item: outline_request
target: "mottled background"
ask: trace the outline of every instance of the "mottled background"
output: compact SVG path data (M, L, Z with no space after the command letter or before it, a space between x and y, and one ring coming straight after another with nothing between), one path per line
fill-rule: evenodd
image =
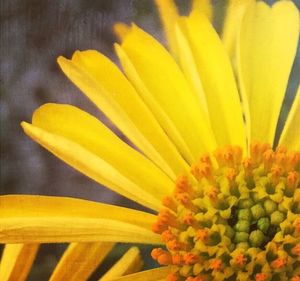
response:
M32 113L37 107L47 102L69 103L77 106L95 115L106 122L110 126L109 122L96 110L95 106L80 93L59 70L56 59L59 55L70 57L75 50L96 49L116 60L113 50L113 43L116 39L112 32L112 26L117 20L128 23L134 22L152 34L161 41L163 40L159 19L152 0L113 0L109 1L75 0L1 0L1 41L0 45L1 61L1 181L0 194L19 193L57 195L76 197L138 208L138 205L107 190L69 167L33 142L24 135L19 125L22 120L30 121ZM66 245L45 245L40 252L29 280L46 280L64 249ZM290 106L297 83L295 77L299 77L299 51L298 59L294 67L293 75L282 113L283 119ZM226 1L215 1L217 14L216 25L221 21ZM177 1L183 14L189 9L190 1ZM125 250L126 245L117 249L108 263ZM96 280L100 273L101 269L90 280ZM145 254L149 252L150 248L142 247ZM295 0L296 5L300 6L299 0ZM147 267L152 266L151 262L147 262Z

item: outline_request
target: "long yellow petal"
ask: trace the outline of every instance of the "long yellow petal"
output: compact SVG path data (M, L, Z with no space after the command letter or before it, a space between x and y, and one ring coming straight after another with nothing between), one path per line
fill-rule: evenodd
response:
M0 281L22 281L26 280L31 268L37 253L38 247L39 249L39 244L6 244L4 248L0 265ZM1 228L1 223L0 226Z
M114 31L115 35L116 34L120 41L122 41L128 33L130 31L130 27L126 24L121 22L116 22L118 23L115 23L113 27Z
M300 86L298 86L298 88L295 99L294 98L293 104L287 118L283 131L282 131L280 139L279 144L288 147L288 149L296 151L300 151L300 129L299 125L300 119Z
M32 124L52 134L61 136L83 147L99 157L112 166L128 179L144 189L147 192L160 199L160 189L164 190L162 196L171 191L173 187L173 182L151 162L141 154L122 141L110 130L94 117L83 111L73 106L68 105L50 104L46 104L34 112Z
M8 195L0 197L0 243L42 243L65 242L126 242L154 244L161 243L160 237L151 231L151 226L157 218L155 216L147 213L120 207L78 199L60 197L21 195Z
M122 44L123 49L148 90L153 96L160 107L164 109L165 113L176 127L180 135L189 151L182 147L165 122L161 124L186 159L191 162L198 158L200 154L208 150L214 149L216 145L213 134L209 125L206 121L205 110L193 93L180 69L168 52L151 36L134 25L129 33L126 37ZM145 101L152 110L152 105L146 100Z
M168 46L171 52L176 59L177 56L177 44L176 39L174 33L175 29L174 28L179 15L176 5L173 0L155 0L160 16L164 28L164 32L167 40Z
M246 136L240 100L233 72L229 58L218 35L205 15L195 10L185 21L186 35L188 37L198 68L205 93L211 124L216 136L217 141L219 145L237 144L246 149Z
M194 91L194 92L205 110L206 116L209 119L208 111L205 94L199 72L198 71L194 56L192 52L191 48L182 28L184 28L184 17L178 20L175 30L176 37L178 44L178 55L180 64L188 82L189 82Z
M243 19L243 17L248 7L253 4L256 0L229 0L229 2L226 8L226 12L223 29L222 36L222 40L227 51L230 57L233 59L236 48L236 43L237 37L239 33L241 24Z
M114 246L114 243L108 242L101 242L97 243L74 243L70 244L59 261L50 278L49 281L66 281L64 280L73 281L83 281L87 280L90 276L92 274Z
M114 167L91 151L73 141L59 135L50 133L44 130L27 123L22 123L22 126L26 133L28 135L59 158L82 173L99 183L128 198L155 210L161 209L161 199L169 193L172 188L172 182L170 184L168 179L163 177L161 181L157 182L151 187L146 183L155 182L155 177L151 177L151 170L143 169L140 170L142 172L141 177L145 176L145 186L139 186L130 180ZM142 162L139 166L142 167Z
M213 7L211 1L212 0L193 0L192 3L192 11L197 10L202 12L211 20L212 20L213 14Z
M249 104L251 124L251 139L254 140L273 143L277 123L289 76L294 59L296 51L299 34L299 12L294 4L290 1L278 1L271 8L261 0L251 6L246 13L241 28L239 37L237 50L238 54L237 61L241 91L248 98Z
M122 257L119 261L115 264L101 277L99 281L109 281L118 277L119 277L133 273L134 273L140 270L142 266L142 262L139 249L136 247L131 247Z
M95 51L89 51L81 52L77 51L73 56L72 60L68 60L62 57L58 58L58 62L64 72L71 80L76 85L108 116L111 120L143 153L172 178L176 176L169 165L173 163L166 163L174 152L174 148L168 137L150 111L138 95L135 90L122 73L110 60L103 55Z
M143 82L141 78L125 52L119 44L115 44L115 48L118 56L120 60L125 73L143 99L144 99L149 106L159 122L163 126L161 127L167 128L168 135L172 136L173 139L176 140L175 143L179 144L178 146L182 148L181 150L186 152L185 155L190 155L189 150L184 141L180 135L176 127L167 115L162 107L158 103L155 99L151 94ZM189 172L190 167L187 163L179 154L177 150L174 145L174 148L177 153L173 153L165 156L167 160L170 164L177 175L184 171ZM171 146L170 149L171 152Z
M119 278L112 279L109 281L155 281L160 280L163 278L165 278L170 271L170 268L166 267L162 267L160 268L154 269L140 272L124 276Z

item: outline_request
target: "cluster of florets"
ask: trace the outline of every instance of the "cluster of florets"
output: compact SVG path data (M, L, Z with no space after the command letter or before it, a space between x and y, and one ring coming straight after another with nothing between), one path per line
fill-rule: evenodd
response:
M153 226L153 231L160 234L166 248L157 248L152 251L152 256L159 264L170 266L170 273L167 278L168 281L211 281L236 280L243 281L247 280L260 281L300 281L300 153L288 152L280 146L274 151L267 144L252 143L250 151L251 157L242 159L242 148L230 146L219 149L212 155L205 155L195 164L191 168L191 175L183 175L178 177L173 194L163 200L163 204L166 208L160 211L157 221Z

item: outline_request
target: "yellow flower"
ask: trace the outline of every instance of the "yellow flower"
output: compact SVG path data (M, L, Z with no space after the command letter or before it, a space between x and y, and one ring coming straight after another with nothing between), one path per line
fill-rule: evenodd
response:
M66 242L102 243L123 242L155 244L165 244L166 248L155 248L151 256L164 267L127 276L119 280L149 280L186 281L253 280L257 281L288 280L296 281L300 279L299 260L300 213L299 198L300 140L299 136L300 104L299 86L277 146L275 134L280 112L297 47L299 35L299 12L292 1L279 1L270 7L263 2L230 0L221 40L211 24L212 8L209 1L194 0L191 14L185 17L179 15L172 0L156 0L161 15L170 49L170 53L151 36L136 26L116 25L115 29L122 42L115 46L124 74L105 56L95 51L76 51L71 60L59 56L58 63L70 80L124 133L137 149L126 144L96 118L71 105L46 104L35 111L31 124L23 122L22 127L30 137L67 163L92 179L125 196L155 211L159 211L157 216L143 212L76 199L35 196L3 196L1 200L0 243L27 243Z

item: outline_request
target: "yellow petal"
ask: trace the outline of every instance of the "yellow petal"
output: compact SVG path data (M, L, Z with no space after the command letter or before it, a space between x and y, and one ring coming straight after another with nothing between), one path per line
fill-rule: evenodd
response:
M237 69L237 51L238 39L241 27L242 22L245 14L248 8L255 3L255 0L230 0L226 8L226 12L222 34L222 40L225 48L232 62L234 69L236 75ZM249 144L249 140L251 139L250 133L251 129L249 106L248 97L243 89L240 93L245 121L246 131L246 136ZM248 146L248 153L249 151L249 145ZM242 85L238 85L241 87L242 89Z
M209 120L208 110L207 106L206 99L203 87L194 57L188 41L183 32L180 28L184 28L184 21L181 17L177 23L175 30L175 33L178 44L178 55L180 64L187 80L190 84L196 96L200 101L205 111L205 117ZM209 122L211 121L206 121Z
M108 242L101 242L97 243L74 243L70 244L59 261L50 278L49 281L66 281L64 280L73 281L82 281L87 280L90 276L92 274L114 246L114 243Z
M113 27L114 31L115 35L116 34L120 41L122 41L128 33L130 29L130 27L126 24L119 22L117 23L115 23Z
M95 51L86 51L82 52L76 51L71 61L62 57L58 58L58 62L65 73L71 80L75 84L94 102L129 139L150 159L155 163L172 178L176 178L166 159L175 151L168 137L150 111L138 95L132 86L117 67L107 58L103 55Z
M218 35L205 15L195 10L185 21L186 35L189 40L195 59L205 93L211 125L215 133L216 138L219 145L237 144L246 149L246 140L245 129L239 95L237 89L233 72L229 58Z
M248 7L253 4L256 0L229 0L229 2L226 8L226 13L225 17L223 30L222 35L222 40L226 49L228 53L231 58L233 57L236 49L236 43L237 37L239 32L243 17Z
M50 104L46 104L35 111L32 121L33 125L48 132L49 133L63 137L81 146L96 155L119 171L122 175L139 186L145 191L160 199L173 189L173 182L150 161L138 152L122 141L110 130L94 117L83 111L73 106L68 105ZM161 196L159 195L162 188L163 190Z
M175 30L174 27L179 15L177 8L174 2L174 0L155 0L164 29L164 32L167 39L168 45L169 48L174 57L177 57L177 44L176 39L174 33Z
M172 130L164 123L161 124L170 137L188 162L192 162L200 156L200 154L208 150L213 150L216 144L210 127L205 118L205 110L193 93L181 71L167 51L152 37L134 25L129 33L126 37L122 44L123 49L148 90L159 105L165 112L176 128L181 137L184 141L185 147L182 147L176 136L172 135ZM152 110L152 105L146 99L145 101ZM187 145L189 152L185 149Z
M125 73L143 99L144 99L149 106L159 122L163 126L161 127L167 128L168 135L172 136L187 155L189 150L184 142L177 129L163 109L157 102L146 87L127 55L120 45L115 44L115 48L118 56L120 60ZM173 147L170 146L169 150L165 150L165 158L172 168L176 175L180 174L184 171L189 173L190 167L184 159L181 156L178 152L175 146ZM173 152L168 154L168 151Z
M134 273L140 270L142 266L142 262L139 249L136 247L131 247L122 257L119 261L115 264L101 277L99 281L109 281L115 278Z
M160 267L162 268L158 268L150 270L140 272L132 274L118 278L112 279L109 281L155 281L160 280L163 278L165 278L170 271L170 268L166 267Z
M300 139L299 134L300 128L299 130L300 114L300 86L298 86L298 89L292 106L287 118L283 131L282 131L280 139L279 144L282 145L286 146L289 150L300 151Z
M145 170L145 174L141 173L141 177L150 177L145 179L146 186L139 186L122 174L114 167L109 163L102 159L92 152L80 145L56 134L51 134L46 131L32 125L26 123L22 123L23 128L28 135L59 158L82 173L99 183L128 198L155 210L158 210L161 206L161 199L170 191L171 187L165 186L163 182L157 182L157 184L152 191L148 188L147 189L147 183L156 179L151 177L151 171L149 175L149 170ZM156 193L156 188L159 193Z
M0 281L22 281L26 280L36 256L39 244L6 244L3 251L0 266ZM1 228L1 223L0 226Z
M211 20L212 20L213 12L213 7L211 1L212 0L193 0L192 5L192 11L197 10L202 12Z
M151 231L151 225L157 220L155 216L147 213L120 207L78 199L71 198L44 196L18 195L0 196L0 243L42 243L65 242L128 242L153 244L160 243L160 237Z
M277 123L289 76L294 59L296 51L299 34L299 13L294 4L290 1L278 1L271 8L261 0L248 9L243 20L239 37L237 50L238 54L237 62L239 74L240 87L243 94L248 98L249 104L251 127L251 139L264 142L273 143Z

